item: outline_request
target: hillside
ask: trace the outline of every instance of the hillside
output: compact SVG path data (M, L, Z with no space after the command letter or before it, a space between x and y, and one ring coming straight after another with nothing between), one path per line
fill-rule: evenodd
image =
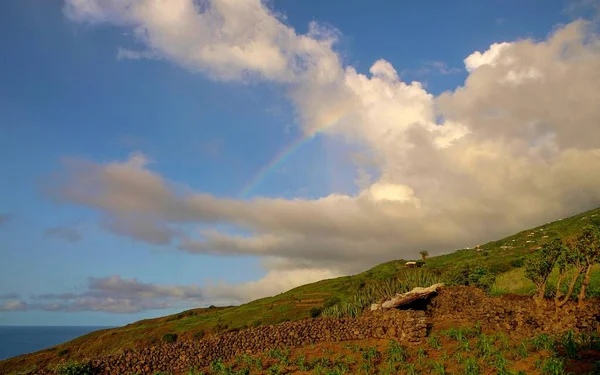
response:
M155 319L147 319L122 327L93 332L66 343L33 354L17 357L0 362L0 373L30 368L36 364L43 365L67 358L76 360L120 353L128 349L145 348L161 343L165 334L170 333L178 334L179 341L192 340L247 328L298 320L310 317L312 309L330 305L351 298L360 290L378 281L406 276L405 260L393 260L356 275L336 278L305 285L275 296L256 300L240 306L202 308L189 310L173 315ZM451 253L429 258L426 267L433 274L439 274L455 265L476 262L487 266L499 275L497 282L501 282L504 274L523 278L518 273L523 261L539 246L557 236L567 236L575 232L588 222L600 223L600 208L571 217L526 230L500 240L483 244L479 249L461 249ZM600 279L597 271L590 289L591 294L600 293Z

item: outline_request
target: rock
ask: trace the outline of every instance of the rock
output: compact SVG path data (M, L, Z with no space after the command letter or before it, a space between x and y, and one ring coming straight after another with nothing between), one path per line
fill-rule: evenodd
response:
M396 296L387 301L383 302L381 305L381 309L389 309L407 304L415 301L419 299L423 299L427 298L433 294L437 292L437 290L443 287L443 284L439 283L433 285L429 287L417 287L406 293L402 294L396 294Z

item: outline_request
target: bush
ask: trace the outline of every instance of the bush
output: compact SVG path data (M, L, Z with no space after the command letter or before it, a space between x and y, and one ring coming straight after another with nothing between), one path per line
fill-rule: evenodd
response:
M194 338L198 339L202 339L206 334L207 333L203 330L201 330L199 331L194 334Z
M328 308L333 306L340 302L342 302L341 301L339 297L332 297L328 299L327 299L324 304L324 308Z
M488 268L481 266L475 266L471 271L469 278L469 285L474 285L488 291L495 280L495 275L490 272Z
M58 375L92 375L93 372L90 364L86 363L69 362L64 364L61 364L56 368L55 373Z
M310 311L310 316L313 318L317 318L321 313L322 309L317 307L312 307Z
M59 357L66 356L64 355L68 354L69 350L67 349L62 349L58 351L57 354Z
M163 341L167 343L172 343L176 342L178 337L177 334L172 333L168 333L163 336Z
M525 262L523 258L519 258L519 259L514 260L510 262L510 266L514 268L518 268L523 267Z
M482 265L477 265L462 263L445 274L444 279L449 285L457 285L476 286L488 292L495 280L495 275L486 267Z
M463 263L447 271L443 276L445 282L450 285L469 285L470 266Z

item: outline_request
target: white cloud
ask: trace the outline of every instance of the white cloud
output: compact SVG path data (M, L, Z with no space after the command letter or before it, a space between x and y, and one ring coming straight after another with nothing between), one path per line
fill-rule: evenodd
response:
M503 56L502 52L512 44L505 42L501 43L496 43L492 44L488 50L483 53L477 51L470 55L464 59L465 66L467 71L471 72L480 67L486 65L495 66L503 61L502 58ZM505 61L509 63L510 58L506 56Z
M108 226L114 232L148 242L170 244L182 251L228 255L252 254L265 257L269 276L281 268L311 270L297 275L339 274L357 271L390 258L415 257L418 250L427 249L433 254L488 240L565 215L600 205L600 112L596 104L600 102L600 42L584 22L577 21L556 30L545 41L522 40L492 44L487 51L471 53L464 61L469 74L463 86L435 97L418 82L403 82L390 62L378 59L367 75L344 65L332 48L336 34L312 24L308 34L300 36L257 0L208 0L199 5L191 0L120 1L68 0L66 10L70 17L79 21L108 22L133 27L140 41L153 51L189 69L201 71L216 79L243 80L249 76L285 83L305 133L338 136L364 149L369 155L376 173L363 173L361 191L352 197L334 192L317 200L258 199L251 201L221 198L177 186L150 169L144 156L99 164L71 160L51 190L56 199L97 209L105 215L108 222L128 224ZM205 229L212 224L229 224L245 236ZM203 229L193 234L178 232L180 223L195 223Z
M21 301L17 300L9 300L11 301L7 301L1 305L0 306L0 312L5 311L3 312L12 311L23 311L27 308L25 304Z
M191 69L208 72L213 77L225 80L244 78L248 74L279 81L291 81L308 71L317 69L324 74L329 67L337 68L337 56L330 48L335 39L335 32L313 24L307 35L299 35L291 28L282 23L260 0L208 0L200 2L192 0L66 0L65 14L73 20L93 23L108 22L133 28L137 38L148 46L158 56L174 60ZM144 57L135 52L134 57ZM125 50L126 57L133 57Z
M272 296L304 284L339 276L339 274L335 273L328 269L296 269L294 270L271 270L262 278L256 281L247 282L239 284L213 283L206 286L205 290L207 297L213 300L229 301L236 303L249 301L268 296Z
M394 81L398 79L398 75L392 64L387 61L383 59L380 59L375 62L369 70L371 74L375 77L385 80L390 80Z

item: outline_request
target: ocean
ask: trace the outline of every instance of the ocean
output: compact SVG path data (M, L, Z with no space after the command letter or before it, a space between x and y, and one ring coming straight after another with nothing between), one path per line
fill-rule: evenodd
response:
M87 326L0 326L0 360L40 350L60 344L93 331L111 327Z

